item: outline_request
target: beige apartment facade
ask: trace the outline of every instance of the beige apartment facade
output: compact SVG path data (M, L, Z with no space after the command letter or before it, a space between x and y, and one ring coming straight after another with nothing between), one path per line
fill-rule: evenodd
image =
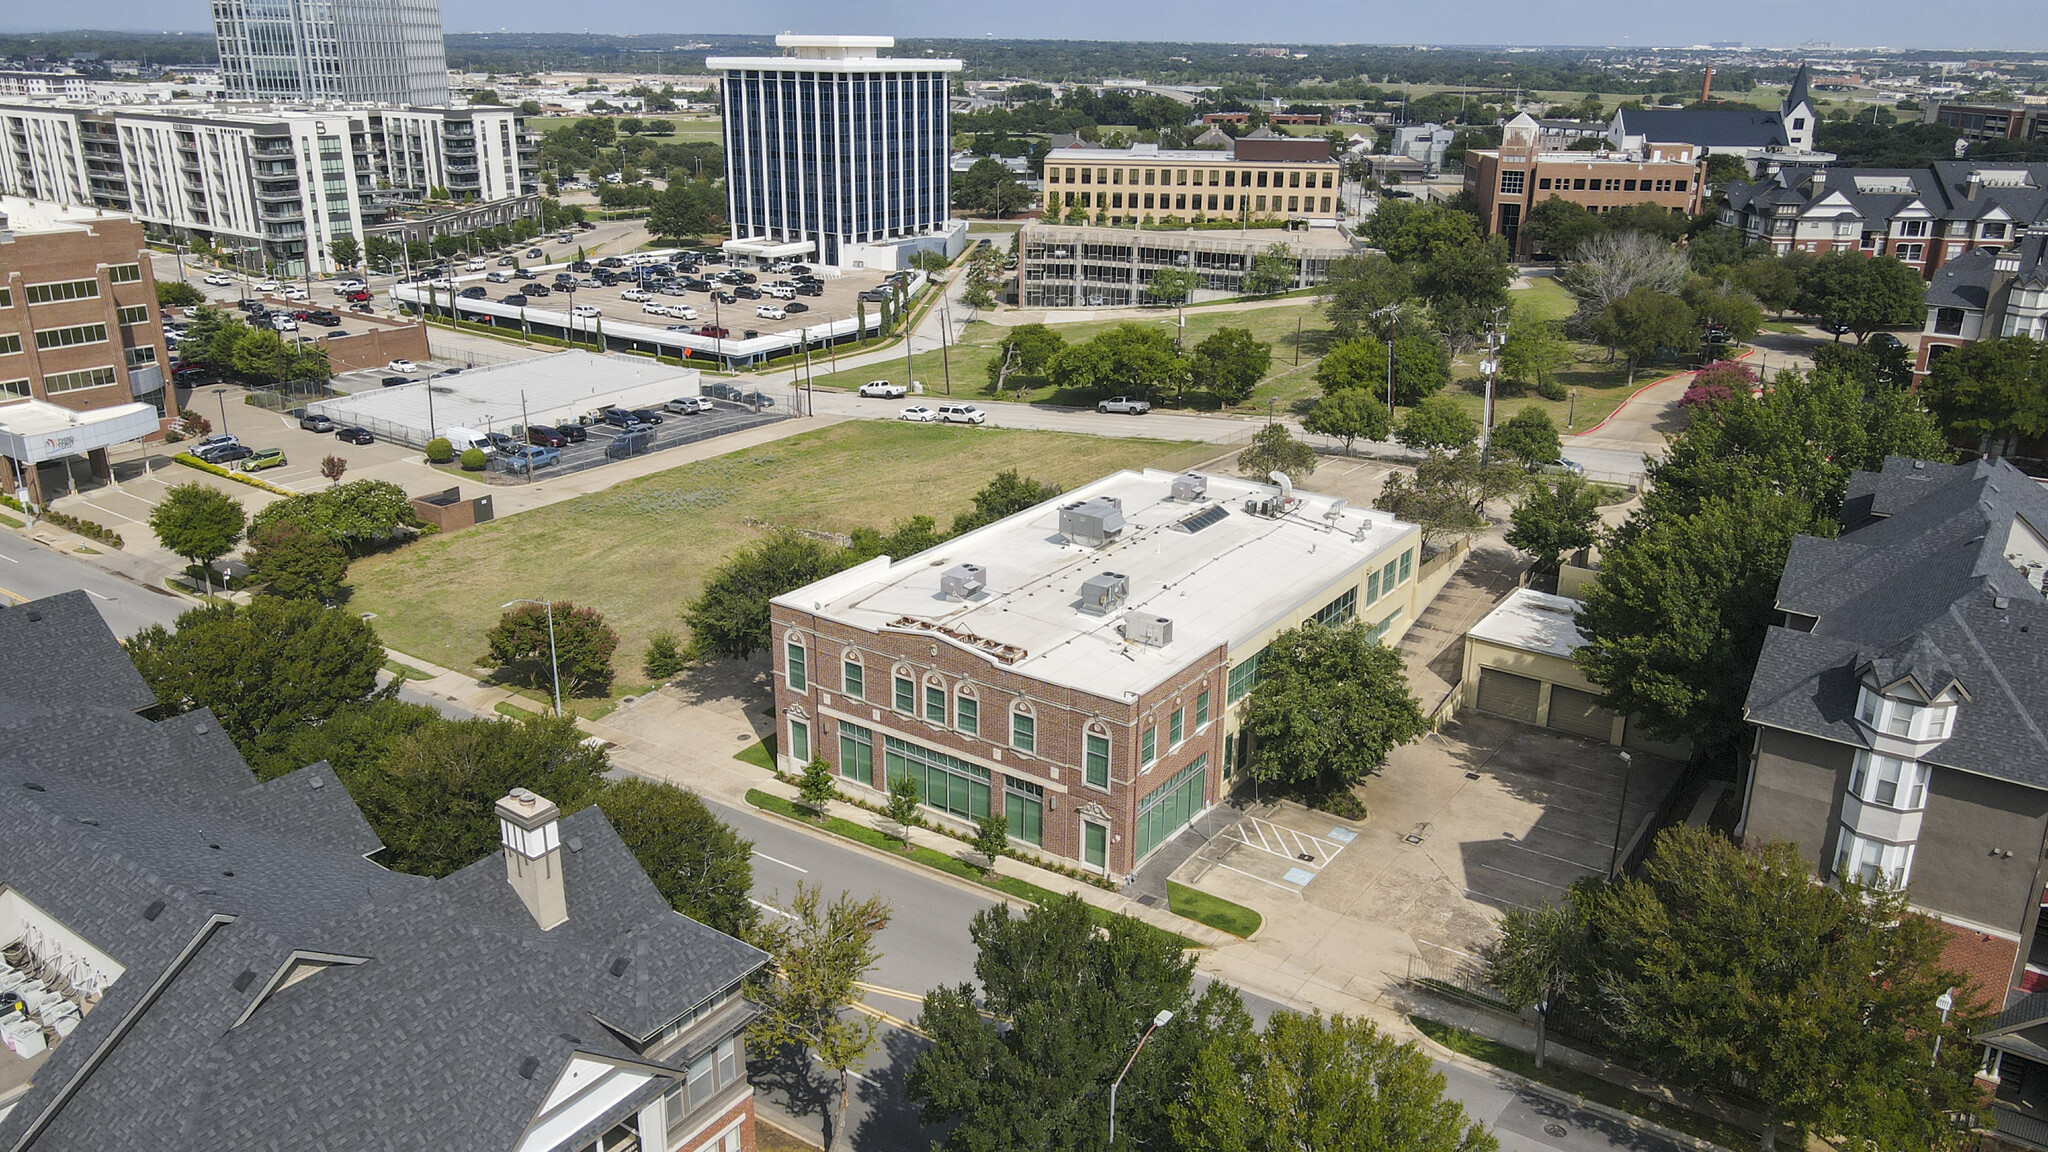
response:
M1069 148L1049 152L1043 166L1045 220L1142 226L1213 221L1245 221L1270 227L1275 222L1335 221L1339 214L1339 165L1329 157L1328 141L1301 139L1244 140L1230 151L1166 150L1145 143L1127 149Z

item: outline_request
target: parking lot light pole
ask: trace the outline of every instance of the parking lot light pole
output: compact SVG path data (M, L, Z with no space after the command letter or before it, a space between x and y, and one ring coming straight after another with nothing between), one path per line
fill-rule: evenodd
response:
M1623 829L1632 775L1632 755L1627 751L1618 753L1624 765L1624 781L1617 813L1616 823L1610 858L1609 879L1613 880L1618 876L1619 844Z
M1110 1144L1114 1146L1117 1093L1122 1082L1153 1032L1168 1023L1173 1017L1171 1010L1161 1010L1154 1018L1123 1068L1111 1086L1109 1097L1108 1135Z
M213 389L220 406L221 418L221 433L228 433L228 422L225 412L225 402L224 398L227 388L222 387Z
M551 669L553 678L553 699L555 715L559 718L562 714L558 659L557 659L554 627L552 619L552 603L528 599L516 599L501 605L501 609L508 609L519 604L534 604L542 606L546 610L549 638Z

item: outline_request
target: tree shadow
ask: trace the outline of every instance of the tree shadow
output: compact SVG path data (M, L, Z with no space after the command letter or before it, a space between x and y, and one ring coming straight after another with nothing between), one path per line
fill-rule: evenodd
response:
M749 1046L748 1075L757 1093L762 1093L794 1117L818 1117L825 1128L829 1129L836 1104L836 1079L822 1071L807 1051L795 1044L784 1044L770 1051Z
M905 1083L914 1058L928 1046L929 1042L904 1029L887 1028L882 1035L882 1053L887 1062L873 1061L855 1086L855 1104L849 1108L851 1147L862 1152L930 1147L945 1136L948 1126L926 1126L919 1120L917 1108L906 1098Z

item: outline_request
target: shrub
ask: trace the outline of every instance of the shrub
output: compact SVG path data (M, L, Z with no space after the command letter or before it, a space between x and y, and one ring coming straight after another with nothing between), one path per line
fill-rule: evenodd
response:
M438 437L429 441L425 447L426 458L430 463L443 464L453 461L454 453L451 442L445 438Z
M687 659L682 655L681 647L674 633L664 630L654 635L649 641L643 667L646 674L653 680L665 681L677 675L687 667Z
M1553 380L1545 380L1538 383L1536 387L1537 394L1543 399L1551 401L1563 401L1568 399L1568 389L1563 383Z
M486 464L486 455L481 449L471 448L465 450L460 456L460 465L463 470L475 472L483 470Z

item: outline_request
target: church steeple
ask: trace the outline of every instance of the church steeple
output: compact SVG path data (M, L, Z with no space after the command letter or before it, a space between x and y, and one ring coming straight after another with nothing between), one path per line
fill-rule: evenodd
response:
M1781 123L1786 145L1793 151L1812 151L1815 147L1818 116L1809 92L1811 79L1810 65L1802 63L1794 78L1780 110Z
M1810 66L1803 62L1794 78L1782 108L1786 115L1790 116L1791 110L1803 104L1811 106L1809 91L1811 79Z

